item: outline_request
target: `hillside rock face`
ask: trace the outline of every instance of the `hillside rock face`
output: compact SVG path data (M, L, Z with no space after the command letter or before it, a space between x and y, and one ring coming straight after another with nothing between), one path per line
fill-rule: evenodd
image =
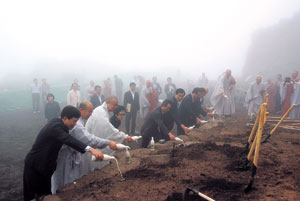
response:
M254 75L260 73L265 76L271 78L275 78L276 74L280 73L284 76L289 76L293 70L300 70L300 11L291 18L280 21L279 23L271 27L266 28L259 30L254 34L252 38L252 42L249 48L246 58L245 65L243 71L243 76Z

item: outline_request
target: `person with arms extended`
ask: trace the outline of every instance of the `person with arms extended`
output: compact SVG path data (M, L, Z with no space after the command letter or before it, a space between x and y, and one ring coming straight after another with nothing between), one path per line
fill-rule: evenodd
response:
M88 132L100 138L112 141L114 141L117 143L122 143L126 140L127 143L133 142L133 139L128 135L121 131L117 129L111 124L110 119L110 113L114 112L115 110L118 106L118 101L117 97L113 96L111 96L106 98L105 102L100 106L94 109L94 110L92 114L87 121L86 126L85 126ZM94 171L96 169L100 169L107 165L109 163L106 161L102 161L91 165L90 171ZM101 150L103 154L114 155L116 151L109 149L111 148L106 147Z
M161 105L151 112L150 112L149 116L142 126L141 129L142 142L141 145L142 148L146 148L148 145L152 137L153 137L155 142L157 142L162 139L167 140L175 140L175 139L174 135L170 132L166 126L163 121L163 115L169 111L171 107L171 101L167 99L163 101Z
M235 79L234 78L230 69L228 69L221 75L220 75L218 79L214 90L211 96L210 100L218 115L223 116L230 116L235 113L234 91L234 87L236 83Z
M91 162L91 156L88 152L83 154L66 145L63 145L59 152L57 160L57 164L56 169L51 179L51 190L54 195L57 190L61 188L65 185L72 182L80 177L89 173L89 167ZM117 149L115 142L99 138L89 133L84 126L87 120L90 116L93 111L93 105L89 101L85 101L80 104L79 109L81 116L77 122L74 128L71 130L70 135L78 140L95 148L100 149L105 147L109 144L110 149L115 150ZM85 154L89 156L87 161L83 160Z
M184 98L179 108L179 118L184 126L189 127L194 126L198 127L201 123L201 120L199 116L200 114L203 116L213 116L213 114L211 113L207 113L207 111L201 106L202 102L199 100L203 97L208 93L208 89L206 89L201 87L197 87L193 89L192 93L184 97ZM185 134L184 130L180 127L178 127L178 134Z
M170 132L173 129L174 123L174 121L177 125L177 133L180 129L180 128L184 130L185 133L189 133L190 130L185 126L182 123L179 117L179 113L178 111L180 103L184 97L185 96L185 92L184 89L180 88L178 88L177 90L176 88L175 96L170 100L171 102L171 106L170 111L166 113L163 117L163 118L164 123Z
M80 116L80 113L78 109L72 106L66 106L62 111L61 115L61 119L57 118L53 119L45 125L39 133L31 149L27 155L25 159L25 163L23 177L23 186L24 200L29 201L33 199L42 200L45 195L51 194L51 177L54 172L56 168L56 162L59 151L63 144L70 146L78 151L82 153L89 152L97 158L103 160L103 154L95 149L79 141L70 135L69 132L75 125Z

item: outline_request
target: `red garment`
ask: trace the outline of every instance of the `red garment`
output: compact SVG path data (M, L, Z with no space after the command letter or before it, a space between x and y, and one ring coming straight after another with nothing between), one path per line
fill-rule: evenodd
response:
M158 103L158 95L157 91L153 88L151 86L151 91L153 92L146 95L148 100L150 104L149 111L149 113L157 107Z
M275 111L276 99L275 101L276 87L274 83L271 83L267 88L267 93L269 94L268 107L268 111L272 113L273 112Z
M294 85L292 84L288 84L287 86L287 90L286 94L282 107L282 115L284 115L287 111L289 108L291 104L291 96L293 91Z

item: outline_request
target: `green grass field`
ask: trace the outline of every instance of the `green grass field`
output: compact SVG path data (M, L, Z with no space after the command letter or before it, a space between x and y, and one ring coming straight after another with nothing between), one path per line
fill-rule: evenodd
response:
M1 101L0 108L0 114L3 113L11 111L20 110L25 110L32 109L32 99L30 89L14 89L10 90L4 90L0 91L0 103ZM70 86L68 85L61 85L59 86L51 86L51 90L50 92L54 94L55 98L55 100L61 104L62 103L66 102L66 97ZM40 105L40 109L42 109L42 101L41 99Z

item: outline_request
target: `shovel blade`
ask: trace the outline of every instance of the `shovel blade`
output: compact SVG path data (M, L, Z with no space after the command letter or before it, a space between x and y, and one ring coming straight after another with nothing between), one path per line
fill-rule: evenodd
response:
M252 169L252 173L251 177L250 182L244 191L245 193L249 193L252 189L253 184L254 182L254 178L256 174L256 169L257 169L255 165L253 165Z
M184 194L183 199L185 201L187 199L188 195L191 190L190 188L186 188L186 190Z
M249 143L248 141L242 153L245 154L247 154L249 151Z
M241 166L238 167L239 170L248 170L249 168L249 163L250 161L246 158Z
M264 140L263 139L262 143L266 143L268 139L269 139L271 135L269 133Z
M254 178L251 178L250 182L244 191L245 193L249 193L252 189L252 186L254 182Z

